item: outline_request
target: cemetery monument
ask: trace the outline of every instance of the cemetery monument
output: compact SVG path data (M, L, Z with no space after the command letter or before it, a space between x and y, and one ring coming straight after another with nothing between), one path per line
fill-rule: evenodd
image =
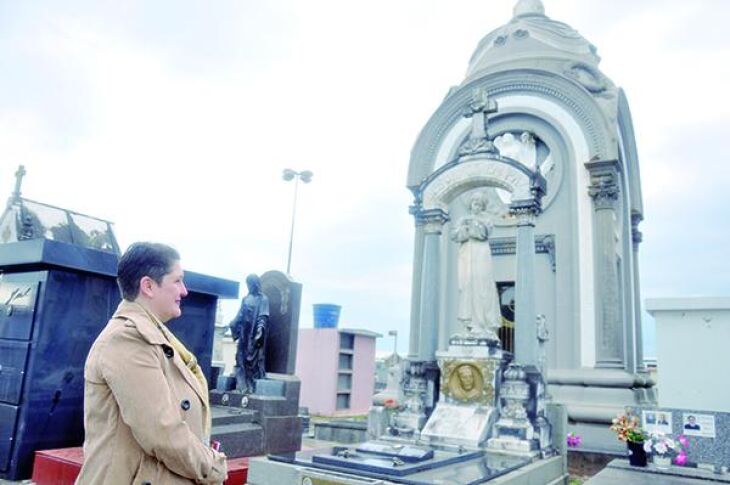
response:
M385 483L466 483L503 474L506 481L534 479L545 483L566 478L561 445L565 435L565 412L587 447L619 451L607 424L625 405L655 403L653 384L643 366L638 265L639 225L643 217L638 161L629 107L624 92L600 71L596 48L571 27L547 17L541 0L518 0L512 20L483 37L472 56L463 82L451 89L422 130L412 150L407 183L413 195L415 229L409 354L370 412L371 436L378 438L354 448L343 447L251 462L249 482L267 483L263 477L348 483L342 476L375 478ZM494 317L495 291L501 315Z

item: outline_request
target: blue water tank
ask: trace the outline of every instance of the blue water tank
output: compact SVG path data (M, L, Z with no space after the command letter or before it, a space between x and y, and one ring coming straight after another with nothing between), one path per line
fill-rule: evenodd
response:
M324 303L314 304L313 305L314 328L336 328L338 324L341 309L340 305Z

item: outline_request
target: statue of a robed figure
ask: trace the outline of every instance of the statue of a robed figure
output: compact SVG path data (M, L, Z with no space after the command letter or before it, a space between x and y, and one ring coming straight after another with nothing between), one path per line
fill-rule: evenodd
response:
M489 237L492 225L485 212L487 203L485 194L477 193L470 198L469 213L458 220L451 234L452 240L459 244L457 268L459 297L458 302L458 320L463 323L468 335L483 337L498 341L497 331L501 325L501 317L499 301L494 275Z
M255 393L255 380L265 378L265 356L267 328L270 314L269 309L269 302L267 296L262 293L260 279L256 274L250 274L246 279L248 293L242 301L240 309L236 316L229 324L233 339L238 342L237 346L235 371L236 377L236 388L247 393Z

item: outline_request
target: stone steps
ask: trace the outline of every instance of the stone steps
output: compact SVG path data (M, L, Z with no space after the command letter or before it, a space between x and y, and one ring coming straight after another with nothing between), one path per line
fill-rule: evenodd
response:
M254 423L235 423L221 425L214 427L212 434L212 439L221 442L220 450L228 456L238 457L247 456L253 456L265 454L264 437L264 430L262 426Z
M220 425L234 424L239 423L250 423L256 421L256 412L254 411L224 406L211 405L211 412L213 429Z

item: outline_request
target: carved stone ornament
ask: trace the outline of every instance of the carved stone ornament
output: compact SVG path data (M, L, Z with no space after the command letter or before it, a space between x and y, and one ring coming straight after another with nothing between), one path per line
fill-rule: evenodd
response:
M494 399L494 388L492 376L495 370L495 362L490 360L480 361L471 361L454 360L444 362L441 377L441 388L443 393L456 401L466 403L476 403L490 405Z
M281 298L279 310L280 313L283 314L287 313L288 309L289 300L291 295L290 289L288 285L285 281L280 280L272 281L270 280L265 283L262 288L266 294L272 289L274 289L279 292Z
M497 187L511 192L514 198L520 199L530 197L530 180L529 176L517 168L506 163L496 155L491 157L463 161L450 167L427 184L422 192L423 207L428 208L436 207L447 208L449 200L453 198L453 194L457 193L465 187Z
M620 190L619 183L619 174L621 171L621 164L616 160L592 160L585 163L585 167L589 170L591 183L588 187L588 193L594 202L594 207L596 210L605 209L615 209Z
M603 209L614 208L615 204L618 199L619 192L619 188L614 176L610 175L602 175L604 176L593 177L593 183L588 187L588 192L594 203L596 209Z
M643 238L643 234L638 228L639 223L643 220L643 216L637 212L631 213L631 230L632 242L636 250L641 242L642 242Z
M495 152L493 142L485 138L468 138L464 143L459 149L459 155L462 156L474 155L482 153L491 153Z
M588 91L593 94L599 94L605 92L608 87L605 77L594 67L583 62L576 62L574 63L570 63L564 72L565 76L576 81Z
M441 234L444 224L449 221L449 217L446 212L438 208L432 209L428 209L418 208L412 212L415 218L417 226L424 226L424 232L431 234Z
M468 139L462 146L459 151L459 156L467 156L488 153L496 153L496 149L489 138L487 128L488 120L487 115L497 112L498 108L496 102L490 98L485 88L478 88L473 91L472 98L463 109L463 117L471 119L472 126Z
M539 200L533 199L514 200L510 205L509 209L511 215L516 218L518 226L530 225L534 226L536 217L541 213L541 205Z

